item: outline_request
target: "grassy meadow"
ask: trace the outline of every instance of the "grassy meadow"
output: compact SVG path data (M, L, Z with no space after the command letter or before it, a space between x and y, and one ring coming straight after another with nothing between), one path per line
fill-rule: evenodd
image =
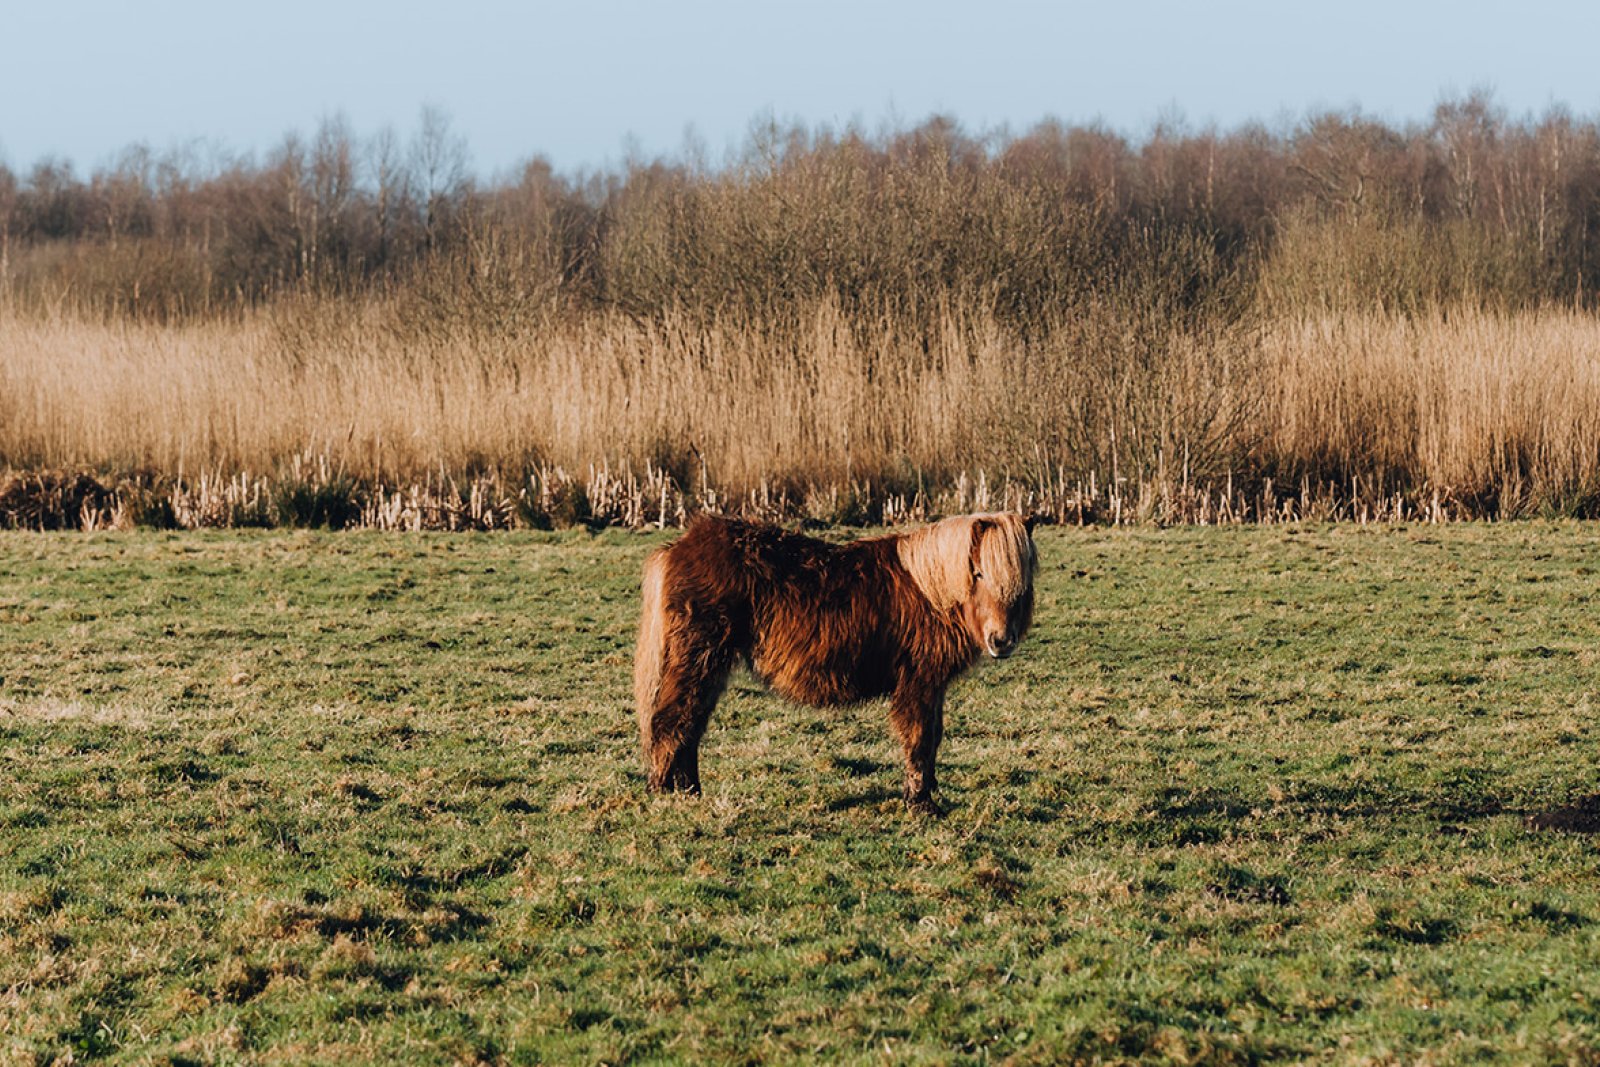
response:
M905 814L882 706L825 714L784 705L737 675L707 735L703 799L645 797L628 697L638 566L661 533L414 535L285 531L0 536L0 1055L10 1062L749 1062L791 1059L898 1062L1595 1062L1600 1059L1600 733L1594 718L1600 530L1573 522L1517 524L1042 529L1037 626L1016 659L983 667L952 691L941 771L948 816L934 821Z

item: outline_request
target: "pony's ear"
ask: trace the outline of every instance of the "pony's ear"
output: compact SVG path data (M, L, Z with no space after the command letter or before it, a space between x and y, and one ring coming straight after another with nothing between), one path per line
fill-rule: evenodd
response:
M989 519L975 518L971 525L971 539L968 568L975 575L980 568L979 562L983 540L992 523Z
M1039 520L1037 513L1031 513L1024 517L1024 524L1026 532L1031 536L1032 533Z

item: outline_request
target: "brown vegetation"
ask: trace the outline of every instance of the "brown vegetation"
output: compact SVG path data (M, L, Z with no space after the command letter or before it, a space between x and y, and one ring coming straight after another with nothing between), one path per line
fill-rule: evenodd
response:
M740 159L715 169L693 159L632 163L619 173L564 178L537 161L509 181L476 184L444 119L430 113L408 145L388 131L363 143L337 120L257 161L130 153L86 180L47 160L21 178L0 167L0 469L88 471L103 489L69 524L296 522L446 527L678 521L701 508L862 523L1005 505L1072 520L1226 521L1250 518L1592 514L1600 501L1596 295L1600 280L1600 124L1558 112L1514 122L1476 95L1441 105L1430 125L1397 129L1349 113L1319 116L1286 133L1158 130L1139 145L1101 129L1043 125L1021 136L973 138L943 119L888 134L758 127ZM44 523L18 504L0 522Z

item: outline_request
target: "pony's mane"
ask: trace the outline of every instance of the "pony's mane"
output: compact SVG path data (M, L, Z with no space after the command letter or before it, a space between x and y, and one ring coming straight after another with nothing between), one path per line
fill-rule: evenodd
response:
M971 590L970 564L975 525L981 521L985 524L978 555L979 567L1004 601L1013 602L1033 583L1034 551L1023 518L1008 512L952 517L900 536L897 545L899 559L923 594L939 610L946 610L966 600Z

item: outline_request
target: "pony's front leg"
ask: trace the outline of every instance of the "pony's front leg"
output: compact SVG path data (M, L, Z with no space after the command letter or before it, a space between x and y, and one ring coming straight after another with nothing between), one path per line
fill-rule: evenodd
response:
M937 786L935 767L937 751L942 737L944 693L942 689L930 691L924 687L903 684L894 693L891 703L891 722L903 746L905 765L904 799L909 809L927 814L940 814L932 795Z

